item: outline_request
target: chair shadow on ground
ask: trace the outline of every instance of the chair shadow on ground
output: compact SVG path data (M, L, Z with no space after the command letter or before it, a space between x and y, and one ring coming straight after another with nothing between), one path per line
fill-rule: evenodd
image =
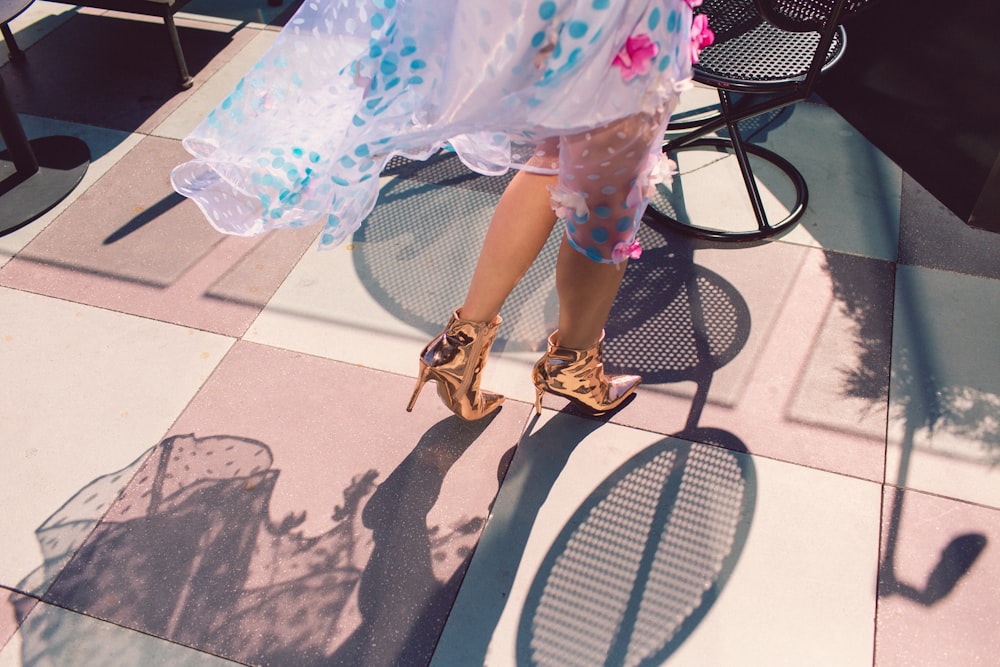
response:
M694 262L695 245L676 238L667 239L654 228L646 226L640 234L644 258L630 266L608 322L605 358L608 368L641 373L647 383L695 382L696 387L683 431L647 447L610 474L577 509L560 532L535 576L519 622L516 652L518 665L659 665L672 654L698 626L718 598L742 552L754 513L757 480L745 444L732 433L699 425L715 372L733 360L747 343L751 323L749 307L739 293L726 279ZM523 503L513 524L530 526L539 507ZM524 450L537 437L545 441L544 429L521 445Z
M431 335L437 333L446 317L462 301L492 211L511 176L487 177L472 174L455 155L443 151L424 162L396 161L386 172L397 178L383 188L379 204L356 236L352 255L360 281L379 304L396 318ZM648 384L704 379L733 359L746 342L750 327L750 311L739 292L721 276L693 262L696 245L686 239L644 224L638 237L644 249L642 258L629 266L608 323L604 355L609 368L641 373ZM505 320L494 347L495 352L544 349L544 340L557 321L558 308L554 275L555 260L563 229L558 223L540 255L507 300L502 311Z
M743 551L754 512L757 487L753 464L742 443L730 433L716 429L696 429L679 438L666 438L640 451L597 486L562 529L534 577L518 626L517 665L660 665L687 639L718 599Z
M698 428L661 440L643 449L596 486L559 532L533 579L517 628L516 659L517 665L658 665L675 651L701 622L720 595L741 554L750 529L756 500L756 480L753 463L740 439L723 430ZM605 423L600 419L580 419L565 411L557 413L537 430L532 422L520 444L488 526L476 549L476 557L456 609L456 626L432 664L438 667L484 664L517 577L524 553L541 511L574 450Z
M427 665L486 517L467 518L460 524L429 529L426 521L449 469L492 420L469 423L451 417L432 426L403 461L381 484L376 469L359 472L344 493L344 504L332 509L333 528L320 536L306 537L296 530L306 517L294 514L274 522L267 513L279 471L271 467L271 453L264 443L234 436L169 437L131 468L98 480L82 490L38 529L39 540L50 570L31 575L21 586L41 585L41 590L30 591L49 603L234 660L259 665ZM15 595L11 600L20 613L23 655L61 665L86 641L87 625L75 622L78 616L31 615L32 599ZM450 579L439 582L430 565L446 556L459 563ZM497 476L502 478L510 457L501 459ZM119 655L105 646L101 656ZM115 491L135 472L124 491ZM359 544L368 529L371 542Z
M740 556L750 528L756 500L756 479L746 446L733 433L698 426L715 372L738 356L749 336L750 310L738 291L721 276L694 263L694 245L677 238L667 239L653 227L642 228L643 258L630 266L608 323L604 361L612 369L639 372L652 383L691 381L697 386L683 431L644 448L598 485L562 528L534 579L519 621L516 652L518 665L660 664L682 644L714 604ZM463 587L463 599L475 601L460 608L460 635L445 638L462 643L436 655L434 665L442 667L484 663L540 510L575 448L610 417L580 419L571 405L536 429L530 424L506 479L488 529L477 547L475 569Z

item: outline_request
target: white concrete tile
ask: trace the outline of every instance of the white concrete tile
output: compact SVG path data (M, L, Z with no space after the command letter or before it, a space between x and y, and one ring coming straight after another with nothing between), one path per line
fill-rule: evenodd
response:
M673 543L691 573L706 568L692 544L717 529L742 503L724 491L733 489L724 461L742 468L746 492L741 506L750 514L748 532L736 534L732 548L711 555L733 559L731 574L726 581L727 564L715 565L716 577L702 581L704 598L715 602L705 608L678 579L646 580L643 602L670 599L686 611L690 626L677 631L678 645L659 650L655 641L645 649L654 664L687 665L870 665L872 659L881 490L880 485L770 460L687 443L613 425L560 415L543 417L519 446L432 663L438 667L477 664L503 666L519 664L518 644L533 627L524 620L539 603L539 572L548 572L554 559L575 550L579 590L554 587L551 575L545 583L547 594L562 593L587 618L587 582L604 581L610 571L614 575L636 545L610 533L603 544L581 529L600 515L599 499L611 497L606 480L635 466L634 455L650 451L713 452L713 465L699 468L689 459L690 472L700 468L701 476L685 473L690 501L674 507L672 521L678 521L680 509L700 507L693 497L704 493L702 509L718 521L688 524L688 538ZM613 606L616 591L596 588L590 591L607 610ZM644 507L641 490L634 486L628 519ZM576 664L565 655L554 655L551 664ZM574 542L566 542L566 530L575 531ZM683 533L685 523L672 524ZM656 544L662 555L665 540ZM601 634L596 621L593 635Z
M808 206L799 226L782 240L881 259L896 260L899 231L902 170L890 160L831 108L820 104L800 103L794 107L787 121L769 133L762 144L788 160L800 170L809 188Z
M0 503L6 510L0 518L0 531L4 536L4 548L0 557L0 582L11 586L42 587L55 573L56 563L43 563L42 535L35 533L72 497L86 487L108 501L127 480L127 475L104 477L110 472L128 467L163 436L231 346L230 338L0 287L0 366L5 370L0 389L0 405L5 406L0 431L6 461L0 472ZM46 545L44 557L58 556L59 546Z
M800 171L809 189L808 207L798 226L781 239L789 242L895 261L899 234L902 171L832 109L809 101L785 109L770 126L758 127L761 121L748 121L743 138L778 153ZM729 153L716 153L710 149L682 150L677 157L680 173L671 189L675 209L697 224L723 230L754 230L756 224L735 158ZM790 182L782 173L759 159L751 159L770 222L781 220L795 201ZM679 116L683 118L684 110L706 108L718 103L714 92L698 87L685 93Z
M207 81L195 90L188 99L152 131L153 135L182 140L233 90L241 78L261 58L277 37L277 33L269 30L259 30L259 34Z
M416 377L420 349L440 330L464 296L491 211L490 204L464 211L465 218L443 219L433 210L426 213L427 236L436 244L433 255L410 237L362 240L326 252L308 249L245 335L245 339L399 374ZM522 351L508 351L496 345L487 365L482 387L505 394L510 399L534 402L534 392L528 373L540 354L536 351L525 351L523 341L509 346ZM505 305L501 336L515 336L529 327L541 344L549 330L541 321L545 300L554 289L550 266L543 261L533 270L541 276L529 295L520 292ZM461 201L468 191L458 188L434 185L442 199ZM405 276L404 284L388 288L399 292L387 293L387 282L398 278L385 277L388 262ZM364 224L384 228L383 221L369 220ZM431 322L432 310L437 311L438 323ZM524 318L531 319L531 327L522 326ZM421 400L437 400L425 395ZM382 268L371 266L377 261Z
M87 143L91 153L91 162L81 182L70 194L42 216L13 232L0 237L0 266L4 265L105 174L109 169L141 140L142 136L109 129L31 116L20 115L28 139L56 135L67 135L77 137Z
M887 455L887 482L1000 508L1000 396L1000 354L997 350L996 334L1000 320L1000 281L911 266L901 266L897 269L890 397L889 448Z
M365 287L354 271L351 256L354 246L350 245L324 252L308 249L245 335L246 340L304 352L324 357L403 374L415 374L417 356L424 337L419 331L387 313Z

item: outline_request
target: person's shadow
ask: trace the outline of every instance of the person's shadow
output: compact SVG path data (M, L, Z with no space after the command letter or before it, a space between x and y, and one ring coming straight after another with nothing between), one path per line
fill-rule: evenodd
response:
M378 486L376 470L360 471L344 491L344 503L333 510L331 530L311 538L301 533L304 514L292 514L276 522L268 514L279 471L273 468L270 450L264 443L242 437L181 435L166 439L138 465L108 478L132 477L123 492L102 477L81 491L38 529L40 543L51 569L32 574L19 588L76 614L33 614L33 598L13 596L26 664L39 659L67 665L142 664L113 656L147 656L147 634L246 664L308 667L326 665L426 665L441 631L485 518L471 515L447 526L428 528L427 517L452 466L489 425L491 418L471 423L449 416L426 431L404 461ZM100 618L143 633L100 634L99 643L85 617ZM440 581L431 566L435 559L447 559L448 581ZM364 528L370 529L375 548L366 560L363 554ZM502 478L510 457L500 459L498 475ZM351 612L355 600L361 621Z
M428 664L472 556L472 550L463 550L464 560L447 582L436 580L432 566L432 555L450 538L427 525L427 517L436 502L446 474L467 448L489 425L495 414L475 422L465 422L455 417L448 418L427 431L407 458L378 487L361 512L362 523L372 531L374 547L360 578L357 594L362 623L326 663L330 665L399 667ZM478 534L482 529L486 519L473 518L453 529L460 534ZM510 458L504 456L497 475L502 478Z

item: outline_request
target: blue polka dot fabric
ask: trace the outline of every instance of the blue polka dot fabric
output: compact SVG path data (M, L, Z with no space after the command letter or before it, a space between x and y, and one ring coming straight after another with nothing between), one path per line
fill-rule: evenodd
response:
M376 205L380 171L394 155L421 160L449 145L469 168L484 174L499 174L513 168L558 175L558 185L552 189L552 209L567 222L567 233L574 247L596 261L618 262L631 255L638 222L652 188L667 172L659 147L679 90L690 77L690 8L684 0L306 0L267 53L183 143L193 159L173 169L172 182L178 192L193 199L216 228L229 234L254 235L277 229L323 224L320 246L331 247L346 241Z

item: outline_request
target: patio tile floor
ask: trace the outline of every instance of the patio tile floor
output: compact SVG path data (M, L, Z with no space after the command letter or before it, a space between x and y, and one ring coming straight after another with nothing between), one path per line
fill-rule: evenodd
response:
M29 60L0 68L29 137L72 133L88 142L94 161L79 187L48 214L0 239L0 439L5 463L0 469L0 667L28 665L370 665L507 666L532 664L829 665L991 664L1000 649L997 463L1000 459L1000 361L994 340L1000 318L1000 236L965 226L819 99L795 108L756 137L800 166L814 193L802 225L782 239L750 248L705 247L651 225L642 230L643 258L630 266L607 328L606 364L646 378L635 400L606 419L587 418L550 396L537 418L529 372L558 313L552 275L558 231L502 311L505 320L483 381L508 399L495 418L470 424L451 416L429 386L408 414L419 351L461 300L487 220L508 178L472 175L446 152L424 163L399 163L384 179L381 202L348 246L316 253L314 229L247 239L220 236L169 186L168 171L186 157L180 141L268 47L290 8L194 0L178 21L196 84L178 91L162 25L126 16L38 2L11 24ZM740 216L739 197L715 193L729 164L683 172L673 198L693 215ZM770 182L769 206L781 206L782 187Z

